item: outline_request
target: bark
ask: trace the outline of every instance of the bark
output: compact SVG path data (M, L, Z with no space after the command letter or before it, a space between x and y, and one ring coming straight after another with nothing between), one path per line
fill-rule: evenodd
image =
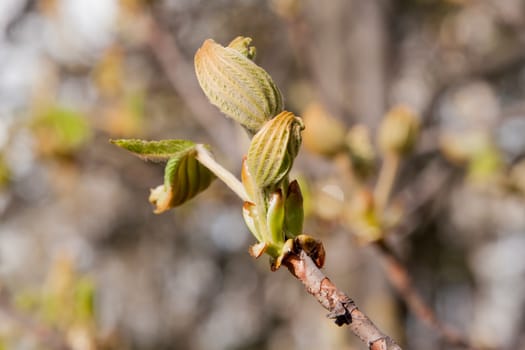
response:
M379 330L374 324L363 312L359 310L353 300L335 286L315 264L311 258L302 250L295 254L291 254L285 259L284 263L292 274L302 282L306 289L329 313L327 317L331 318L339 326L348 325L351 331L362 341L367 344L370 350L401 350L401 347L394 342L395 341Z

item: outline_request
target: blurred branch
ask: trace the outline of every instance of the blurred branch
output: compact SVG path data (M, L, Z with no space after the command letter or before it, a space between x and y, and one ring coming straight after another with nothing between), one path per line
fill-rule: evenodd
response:
M339 326L346 324L350 327L351 331L362 341L367 344L370 350L401 350L401 347L394 342L390 337L381 332L365 314L358 309L353 300L335 286L315 264L311 258L302 250L297 254L290 254L284 262L291 274L300 280L303 284L308 292L315 297L320 304L329 312L328 317L332 319Z
M396 154L389 154L384 157L383 161L375 188L374 193L375 204L378 211L383 211L386 206L387 206L390 195L396 179L396 176L400 162L399 156Z
M506 48L497 51L492 55L478 62L475 62L468 66L468 69L462 70L461 72L449 71L446 69L437 76L437 86L425 109L423 115L431 115L436 108L442 96L452 87L459 84L463 81L477 77L485 78L486 79L503 74L513 69L518 69L525 61L525 50L523 50L523 39L521 42L509 44Z
M149 16L147 20L149 24L150 34L147 42L176 93L182 98L192 113L192 115L215 144L220 148L222 152L235 155L236 151L235 143L231 142L233 138L232 131L218 116L218 112L208 101L200 89L193 73L193 65L186 61L176 43L174 38L162 25L158 19L153 16Z
M395 255L391 249L383 239L374 243L374 247L380 254L385 266L387 276L390 282L405 302L414 315L424 322L430 328L435 330L448 344L468 349L477 349L469 344L468 340L456 330L440 321L431 307L427 304L414 286L413 281L406 268L402 263Z
M0 286L0 314L4 314L6 317L28 333L33 335L37 338L41 345L45 346L47 348L59 350L71 350L70 346L68 345L64 335L56 330L36 321L31 317L20 312L12 305L11 299L4 287Z
M439 320L434 311L424 300L415 287L411 277L407 269L397 257L384 239L376 241L372 244L380 254L385 266L387 277L392 285L397 291L414 315L424 322L428 327L435 330L447 343L451 345L469 349L475 349L462 334ZM377 203L378 210L382 211L388 203L395 181L399 168L400 158L394 155L385 156L383 166L380 173L379 179L374 192ZM444 182L449 176L444 176L439 183ZM423 201L429 197L425 196ZM435 191L439 188L433 188Z

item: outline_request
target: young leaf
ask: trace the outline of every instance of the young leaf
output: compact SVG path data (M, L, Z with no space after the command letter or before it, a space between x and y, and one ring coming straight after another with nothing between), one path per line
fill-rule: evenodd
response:
M202 89L212 104L218 107L222 112L236 121L247 129L249 133L254 134L270 119L282 111L283 107L282 97L280 92L267 72L253 62L250 58L255 51L247 46L249 38L237 38L231 43L231 47L223 47L210 39L206 40L196 53L194 62L197 78Z
M246 161L250 173L259 187L263 188L271 185L275 185L287 175L292 166L299 149L301 142L301 132L304 128L302 121L291 112L284 111L266 123L261 129L253 138L250 145Z
M152 190L149 199L152 204L156 205L155 213L159 214L171 208L181 205L207 188L215 177L211 171L200 163L195 157L196 153L194 149L191 148L185 151L180 152L173 157L169 159L165 167L164 184Z
M158 161L166 161L171 158L176 157L180 154L189 151L195 147L195 143L187 140L172 140L148 141L137 139L120 139L116 140L110 140L110 142L133 153L141 158L145 160Z
M182 204L195 196L207 188L215 177L213 173L196 159L197 152L196 148L203 146L186 140L174 140L148 141L133 139L121 139L110 141L114 144L125 149L146 160L160 161L164 160L168 161L165 167L164 184L152 189L149 197L149 201L156 206L155 213L161 213L169 209Z
M43 155L49 156L58 155L72 155L88 142L92 135L92 131L85 117L78 111L58 106L53 106L38 113L36 117L31 123L31 128L36 139L38 152Z

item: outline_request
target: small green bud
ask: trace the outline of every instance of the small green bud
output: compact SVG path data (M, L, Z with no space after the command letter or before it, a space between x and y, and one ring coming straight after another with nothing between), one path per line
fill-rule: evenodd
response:
M275 185L281 181L288 173L299 150L301 142L301 131L305 128L300 118L295 116L290 112L284 111L277 116L266 123L253 138L250 145L246 161L249 171L259 188Z
M393 108L387 113L380 125L378 133L378 140L380 148L386 153L392 153L400 155L405 155L411 151L416 141L419 131L419 118L413 111L406 106L402 105Z
M210 39L206 40L196 54L194 60L197 77L200 85L210 102L219 108L222 112L236 121L246 128L250 134L254 134L270 119L280 113L283 109L282 95L267 72L253 62L250 58L255 52L254 48L248 46L250 38L236 38L231 44L231 47L223 47Z
M376 157L372 143L370 139L370 133L368 128L364 125L359 124L352 127L348 132L346 136L346 142L351 161L352 170L359 178L364 179L373 174L375 169Z
M283 262L289 255L294 253L294 241L293 239L289 239L287 240L286 240L280 251L279 255L275 257L272 257L271 262L271 271L275 271L279 269Z
M349 227L356 237L359 243L365 244L379 240L384 238L383 213L378 213L373 194L367 189L354 193L351 201L346 209L345 219Z
M284 242L284 231L283 231L285 211L284 201L282 197L282 193L280 189L278 189L270 195L270 198L268 202L267 219L267 226L269 230L271 235L272 243L278 244Z
M325 156L333 156L345 149L345 135L346 129L343 123L333 117L323 106L318 103L310 103L302 114L306 128L303 134L304 144L307 149L311 152Z
M303 229L304 214L303 205L303 199L300 187L296 179L290 183L288 187L288 191L285 204L285 230L286 238L293 238L301 234Z

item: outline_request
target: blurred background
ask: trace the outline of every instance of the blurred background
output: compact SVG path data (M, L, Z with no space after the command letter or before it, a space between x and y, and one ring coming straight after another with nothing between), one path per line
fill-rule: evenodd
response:
M386 113L397 105L412 110L422 126L415 149L401 160L388 209L388 242L406 265L416 287L441 320L461 331L476 345L494 349L525 349L525 3L521 0L305 0L157 0L1 0L0 5L0 349L236 349L365 349L346 328L339 328L325 318L325 311L285 269L271 273L266 256L254 261L246 250L254 241L242 222L240 201L219 181L183 207L155 216L147 199L150 189L162 183L163 166L142 161L108 143L109 138L184 138L210 144L217 158L237 175L249 141L245 133L207 102L196 81L192 62L195 51L207 37L225 45L237 35L250 36L258 51L256 62L268 71L283 93L287 109L305 118L304 145L293 172L301 181L307 208L306 232L323 240L327 253L326 273L385 331L408 349L454 349L410 311L391 284L380 252L367 242L372 234L386 228L370 218L366 192L372 192L385 158L377 147L376 132Z

